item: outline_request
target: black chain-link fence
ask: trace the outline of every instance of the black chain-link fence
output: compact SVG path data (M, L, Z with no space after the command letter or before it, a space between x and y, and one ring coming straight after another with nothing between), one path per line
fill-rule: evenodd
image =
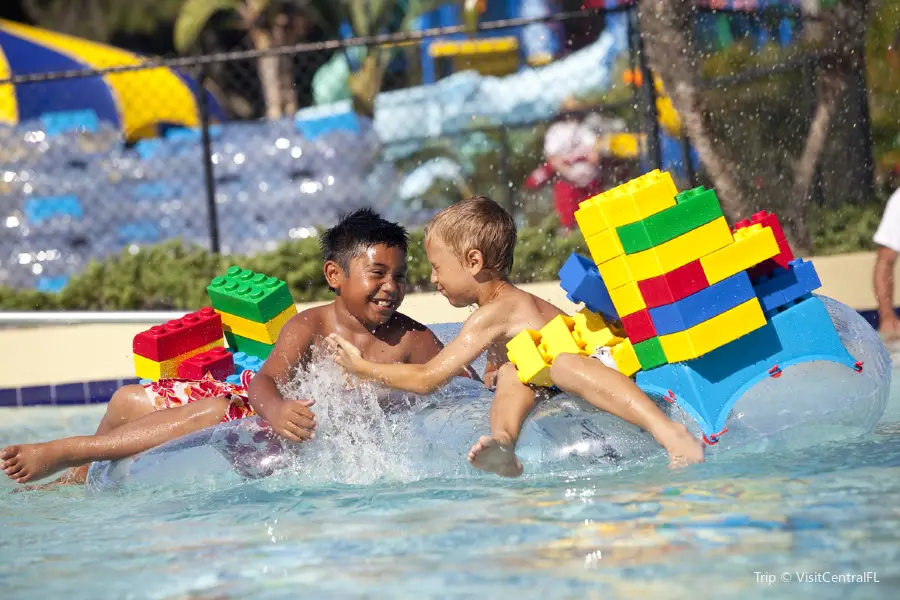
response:
M653 85L635 83L651 81L632 10L583 11L539 19L488 24L474 41L458 29L363 44L353 41L306 45L262 54L249 51L181 59L157 67L16 76L0 85L0 113L5 102L75 107L30 118L0 129L0 285L57 291L90 260L176 238L220 252L242 254L265 251L286 240L312 236L350 210L367 205L410 227L422 225L438 210L471 193L488 194L507 206L521 223L538 223L560 209L560 197L592 187L600 191L655 167L671 170L682 188L705 182L689 140L667 127ZM715 125L722 136L740 139L762 185L779 185L804 139L813 94L809 63L801 62L778 76L781 87L774 91L747 95L773 76L762 72L750 82L706 82ZM843 201L870 184L870 134L859 109L866 103L864 89L850 92L832 144L853 148L854 161L831 152L817 181L819 197ZM567 184L545 161L553 147L576 148L585 129L607 149L589 186ZM552 61L527 69L518 44L524 27L544 24L574 42ZM352 96L367 55L376 47L384 57L385 72L369 118ZM107 89L111 121L82 110ZM283 118L271 118L275 104Z

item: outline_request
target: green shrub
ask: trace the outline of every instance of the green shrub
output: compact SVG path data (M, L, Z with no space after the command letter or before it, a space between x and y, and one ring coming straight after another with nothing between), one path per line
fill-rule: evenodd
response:
M10 310L187 310L209 305L206 287L210 280L234 264L286 280L296 302L332 299L323 276L321 256L316 239L310 238L283 243L273 251L247 257L214 255L203 249L172 242L144 248L134 254L125 251L102 262L93 262L58 294L0 287L0 308ZM572 251L586 252L582 236L576 233L567 237L554 234L552 220L547 228L522 228L520 232L512 278L521 283L555 279L559 269ZM422 231L412 232L408 259L410 292L431 290L430 275L431 270L424 251Z

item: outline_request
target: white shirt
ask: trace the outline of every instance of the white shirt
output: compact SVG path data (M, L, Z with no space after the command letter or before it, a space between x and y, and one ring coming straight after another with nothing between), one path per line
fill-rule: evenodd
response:
M873 237L875 243L888 248L896 252L900 252L900 188L898 188L889 199L882 216L881 222Z

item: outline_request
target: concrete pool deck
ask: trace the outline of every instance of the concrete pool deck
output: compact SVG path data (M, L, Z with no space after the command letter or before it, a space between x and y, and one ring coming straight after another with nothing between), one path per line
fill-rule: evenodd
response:
M149 322L144 324L60 325L0 329L0 388L9 388L134 377L134 368L131 347L132 337L155 323ZM876 307L872 281L875 253L867 252L811 258L823 284L817 293L834 298L857 310L870 310ZM472 312L471 308L454 308L438 293L409 294L401 307L402 312L426 324L461 322ZM524 285L525 289L571 313L577 306L568 301L557 281ZM895 278L895 298L900 299L900 278ZM302 309L320 303L297 304Z

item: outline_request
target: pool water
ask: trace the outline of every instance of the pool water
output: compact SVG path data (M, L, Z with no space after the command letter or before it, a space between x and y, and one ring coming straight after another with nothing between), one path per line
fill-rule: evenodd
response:
M411 464L389 463L394 447L365 441L365 432L334 440L332 452L310 455L300 474L282 474L250 481L226 478L88 494L82 486L13 495L11 482L0 482L0 586L2 598L245 599L360 597L673 598L900 598L900 382L895 371L888 408L874 434L796 451L731 456L677 471L669 470L660 452L626 468L590 466L508 480L476 472L460 454L453 470L434 475ZM0 414L0 445L92 433L102 414L102 405L81 408L9 409ZM831 583L833 575L869 577L869 583Z

